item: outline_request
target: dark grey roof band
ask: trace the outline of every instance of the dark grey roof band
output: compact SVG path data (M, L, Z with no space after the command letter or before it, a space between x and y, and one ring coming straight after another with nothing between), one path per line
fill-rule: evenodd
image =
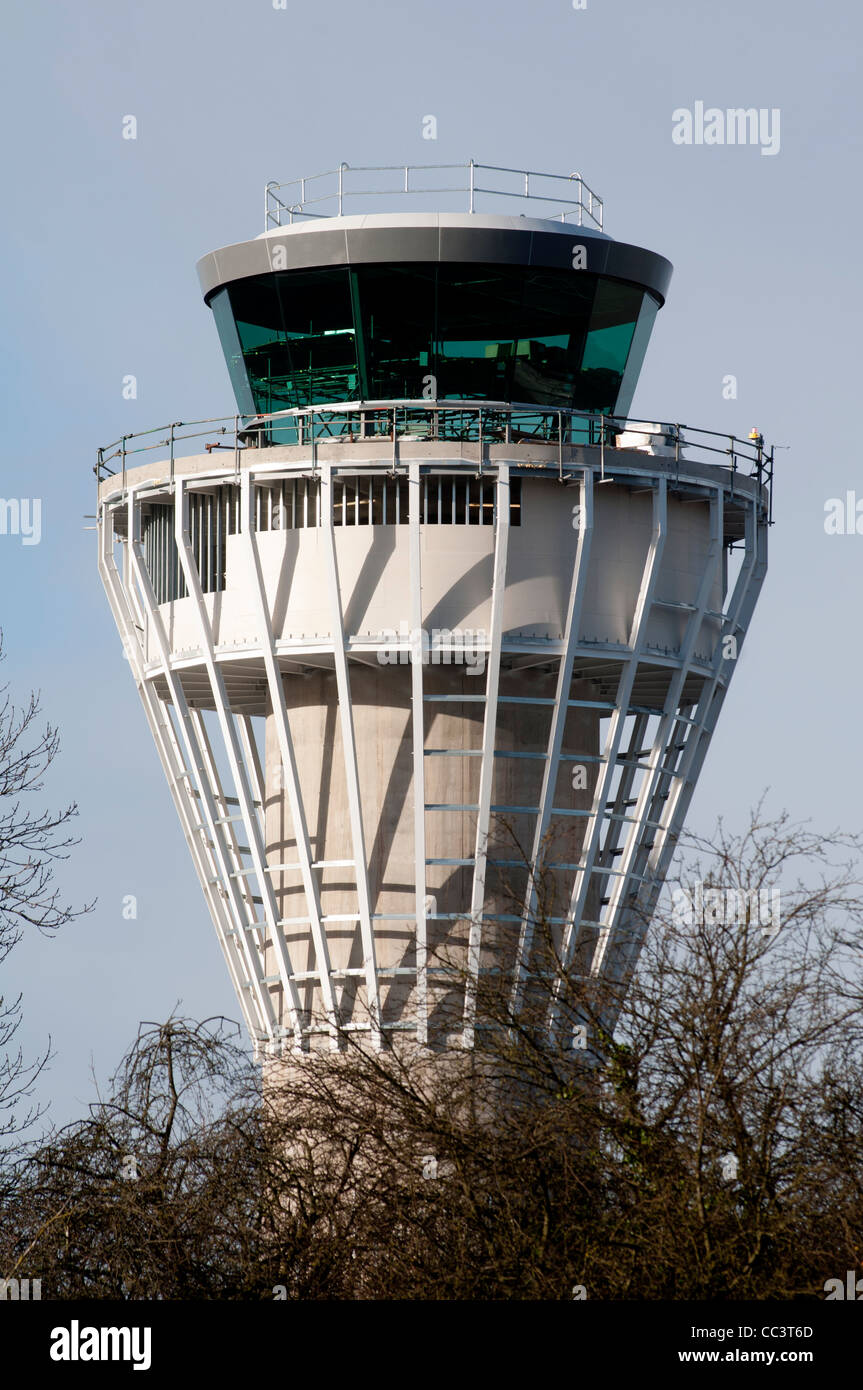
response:
M280 270L294 270L362 263L474 262L572 269L574 245L586 247L585 270L643 286L664 302L673 267L669 261L657 253L573 226L560 231L545 231L463 226L383 226L352 228L314 226L305 233L276 234L232 245L205 255L196 266L205 299L216 289L232 281ZM272 252L281 247L275 267Z

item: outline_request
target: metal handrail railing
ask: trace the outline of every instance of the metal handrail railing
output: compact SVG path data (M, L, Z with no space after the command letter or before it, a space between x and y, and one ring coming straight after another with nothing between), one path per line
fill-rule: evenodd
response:
M585 182L579 172L564 175L481 164L471 160L464 164L442 164L352 167L344 162L336 168L281 183L270 181L265 185L265 231L293 223L295 218L322 218L335 215L342 216L346 199L458 193L467 194L468 212L475 213L477 196L502 197L541 203L565 209L554 214L561 221L576 215L578 225L583 226L585 216L601 231L603 227L603 201ZM450 185L412 186L411 175L421 172L467 170L467 179ZM399 187L379 187L351 188L346 186L346 175L399 174ZM521 189L486 186L477 183L477 172L489 174L515 175L524 183ZM576 197L539 192L531 188L531 179L575 186ZM324 179L335 179L336 187L320 194L313 186ZM308 209L326 202L335 203L336 213L315 212ZM284 190L297 190L299 197L282 196Z
M599 447L604 476L608 451L625 432L653 436L679 462L698 461L692 453L715 455L733 475L742 469L768 491L768 520L772 522L774 452L755 431L746 441L732 434L680 424L658 424L654 421L526 403L465 400L406 399L325 403L250 416L233 415L193 421L177 421L148 430L127 434L98 450L94 471L99 481L121 473L124 487L128 458L160 448L169 449L170 474L173 479L177 445L206 438L205 450L232 449L237 473L241 451L281 443L313 446L328 439L350 442L377 439L395 440L407 438L446 441L479 440L482 444L528 442L557 445L560 476L564 475L563 446L583 445ZM115 458L121 461L118 469L108 467ZM704 442L704 438L725 442L721 445ZM155 435L160 437L148 443L140 443Z

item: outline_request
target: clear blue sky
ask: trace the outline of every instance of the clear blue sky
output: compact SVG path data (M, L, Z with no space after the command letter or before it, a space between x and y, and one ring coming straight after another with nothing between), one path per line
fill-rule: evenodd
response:
M96 446L131 430L232 411L232 398L212 319L201 299L193 266L203 252L262 231L263 184L338 165L468 160L582 174L605 199L608 232L665 254L676 266L669 299L658 319L632 412L746 435L753 425L789 450L780 452L769 577L692 809L691 822L706 829L717 812L738 823L767 785L770 809L859 829L860 740L855 732L863 672L859 638L863 536L826 536L824 501L862 487L860 457L861 10L850 1L732 0L712 6L685 0L591 0L578 12L569 0L439 0L433 5L400 1L292 0L280 11L268 0L188 0L182 3L83 0L76 6L20 6L5 16L0 91L4 159L3 274L0 373L5 401L0 496L42 498L43 537L36 547L0 535L0 621L9 655L3 671L19 698L38 687L46 715L62 729L62 754L47 780L46 801L78 800L81 843L58 880L71 899L99 898L97 910L50 940L25 940L6 963L3 990L24 993L23 1047L32 1053L51 1035L58 1055L40 1093L61 1123L91 1098L90 1059L103 1079L144 1019L164 1018L178 998L192 1015L238 1011L95 567L93 464ZM673 144L672 111L695 105L780 109L781 148L772 158L753 147ZM437 117L438 142L422 140L422 117ZM122 399L124 375L138 377L138 400ZM137 117L138 140L121 139L125 115ZM725 375L738 377L738 400L722 399ZM138 920L122 919L126 894L138 897Z

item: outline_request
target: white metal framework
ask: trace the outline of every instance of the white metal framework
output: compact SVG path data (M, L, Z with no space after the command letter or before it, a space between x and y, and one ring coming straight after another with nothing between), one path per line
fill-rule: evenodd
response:
M338 476L375 469L408 482L409 625L423 625L422 479L436 465L423 444L381 445L380 458L354 458L344 442L342 462L320 460L314 441L291 449L256 449L192 460L195 468L158 466L102 482L99 507L100 572L247 1026L257 1045L272 1053L308 1047L315 1032L338 1044L340 1030L365 1028L378 1046L388 1030L407 1029L427 1043L433 1000L427 934L440 915L428 888L430 865L459 864L469 886L459 914L466 925L468 978L477 985L490 916L487 876L492 822L510 812L531 817L532 860L522 911L512 919L518 948L512 998L517 1006L530 973L537 891L533 871L554 818L578 816L583 822L580 857L569 869L569 903L560 925L565 961L588 949L588 973L626 981L662 885L766 569L766 501L760 484L719 468L688 468L686 461L621 453L614 459L614 479L651 496L652 528L627 641L603 644L584 638L581 627L592 550L597 546L597 495L608 464L601 448L537 447L532 475L580 500L562 634L542 647L505 630L512 481L527 474L524 455L471 442L456 467L494 484L494 525L484 686L471 696L430 690L424 663L411 662L409 726L412 758L413 954L397 968L379 965L376 933L396 914L376 914L369 884L369 849L374 833L360 789L351 675L362 664L376 668L385 640L347 631L333 499ZM337 916L355 924L362 949L361 967L336 969L332 962L331 933L336 921L322 907L322 871L331 866L316 859L292 733L285 674L306 662L333 671L352 853L340 865L354 885L356 912ZM260 551L257 488L285 480L315 479L320 499L315 518L326 572L330 635L285 643L275 631ZM251 612L243 646L220 644L213 617L218 565L193 541L191 500L225 487L237 489L236 535ZM467 757L465 749L427 747L428 707L445 700L473 701L483 709L476 803L441 808L426 802L426 770L430 756ZM709 540L693 602L682 603L661 592L662 563L669 536L669 496L693 498L709 511ZM194 613L194 646L175 646L163 593L155 592L143 539L143 520L155 506L169 510L183 587L178 592ZM560 803L560 778L574 755L564 747L567 716L572 709L590 715L604 732L594 763L591 805L582 811ZM274 861L268 850L265 806L268 783L261 730L263 715L272 718L291 828L292 858ZM499 741L501 710L511 703L549 707L545 751L506 754ZM543 763L538 801L529 807L494 804L495 758L532 757ZM428 818L443 809L469 818L474 846L472 858L428 859ZM554 696L501 695L502 672L532 666L557 671ZM661 651L647 641L652 613L671 609L684 620L679 646ZM725 593L729 508L743 521L733 537L742 560L730 595L717 610L714 595ZM397 975L412 989L410 1014L386 1018L381 991ZM287 917L278 885L293 874L302 885L303 914ZM459 1045L471 1046L475 1021L475 989L465 988ZM347 975L364 987L364 1012L350 1012L344 1002ZM578 698L586 671L603 682L603 698ZM302 991L319 990L323 1017L311 1017ZM287 937L306 929L311 948L301 957ZM709 657L704 652L705 623L714 636ZM205 589L202 564L214 571Z

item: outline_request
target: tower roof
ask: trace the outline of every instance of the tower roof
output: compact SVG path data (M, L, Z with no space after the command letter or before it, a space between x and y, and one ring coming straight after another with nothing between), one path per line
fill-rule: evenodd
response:
M603 232L550 219L498 214L395 212L334 217L273 228L255 238L223 247L202 257L196 266L205 299L224 284L279 269L292 270L315 267L388 262L470 262L507 264L528 267L573 269L573 247L585 246L585 267L592 273L638 285L663 304L674 267L665 257L641 247L615 240ZM273 259L276 246L283 250Z

